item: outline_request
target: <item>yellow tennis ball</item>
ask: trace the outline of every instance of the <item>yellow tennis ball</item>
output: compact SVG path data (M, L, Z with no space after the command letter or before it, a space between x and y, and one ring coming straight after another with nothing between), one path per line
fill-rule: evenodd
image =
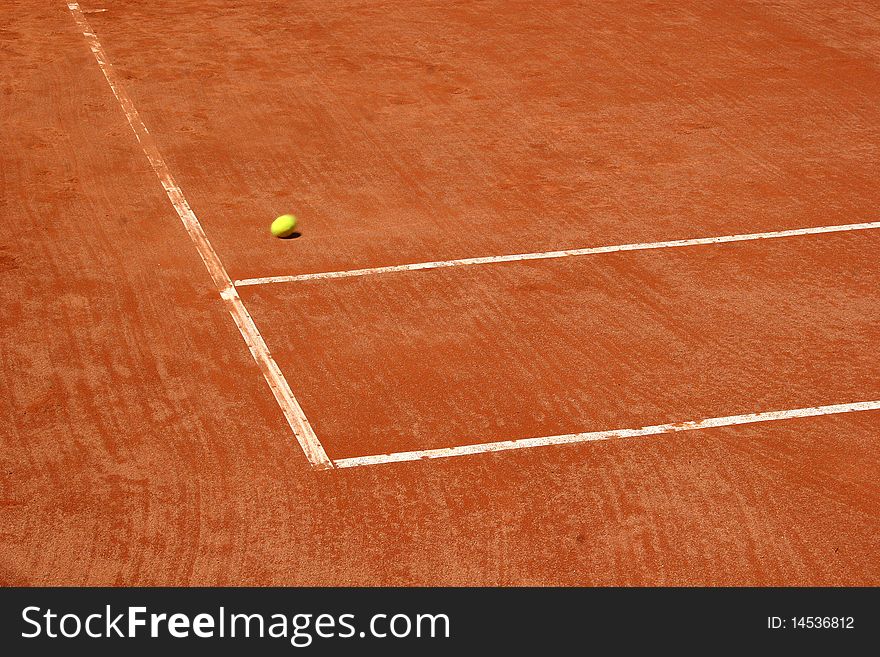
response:
M297 218L291 214L285 214L276 218L272 223L270 229L273 236L281 238L289 236L295 232L297 224Z

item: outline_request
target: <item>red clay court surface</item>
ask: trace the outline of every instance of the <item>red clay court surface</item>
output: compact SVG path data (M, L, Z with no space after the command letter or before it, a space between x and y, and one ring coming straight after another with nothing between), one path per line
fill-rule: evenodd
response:
M871 2L678 3L558 2L63 2L11 2L0 23L3 70L0 110L0 252L2 456L0 581L6 584L217 585L603 584L872 585L880 584L880 185L880 10ZM267 232L272 217L290 210L301 216L302 237L276 241Z

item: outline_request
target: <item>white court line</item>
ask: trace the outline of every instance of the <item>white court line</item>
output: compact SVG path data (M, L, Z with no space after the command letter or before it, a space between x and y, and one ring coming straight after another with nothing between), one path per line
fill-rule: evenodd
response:
M695 246L830 233L876 229L880 229L880 221L873 222L823 226L756 233L675 240L658 242L625 244L564 250L468 258L337 271L243 279L234 281L236 286L244 286L277 283L284 283L356 277L387 273L435 269L475 265L581 256L619 252Z
M341 459L334 461L329 459L237 292L234 285L171 173L130 98L119 82L96 35L91 29L77 2L67 4L144 152L209 272L215 285L266 380L311 465L316 468L346 468L387 463L470 455L507 450L635 437L770 421L880 409L880 400L706 419L681 423L649 426L638 429L625 429L553 436ZM373 274L527 260L545 259L627 251L668 248L880 228L880 222L875 222L726 236L588 248L571 250L474 258L302 275L248 279L235 282L240 285L341 278Z
M311 465L318 469L333 468L332 464L269 350L253 320L247 311L222 263L207 238L200 223L174 179L155 142L140 118L131 98L120 84L101 44L89 25L78 3L68 3L68 7L87 42L112 91L119 103L137 139L210 274L217 289L275 397L286 419Z
M647 426L636 429L619 429L476 444L444 448L392 453L333 460L336 468L346 468L399 462L464 456L501 451L637 437L773 421L829 415L860 411L880 410L880 400L833 405L710 418L695 421Z

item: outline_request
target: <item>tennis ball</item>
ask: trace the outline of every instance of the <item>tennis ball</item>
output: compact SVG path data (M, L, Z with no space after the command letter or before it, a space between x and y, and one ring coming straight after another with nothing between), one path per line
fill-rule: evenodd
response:
M285 214L276 218L272 223L270 229L273 236L281 238L289 236L294 233L297 225L297 218L291 214Z

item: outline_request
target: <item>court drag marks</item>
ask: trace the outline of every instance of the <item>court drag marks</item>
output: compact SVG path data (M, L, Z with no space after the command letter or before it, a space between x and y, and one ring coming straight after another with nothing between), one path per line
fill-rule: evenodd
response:
M17 106L2 123L22 157L4 167L5 244L3 349L4 409L4 579L12 583L561 583L872 583L877 581L877 412L696 432L665 437L330 472L311 471L146 162L64 6L47 3L9 14L17 45L10 54L26 73L6 85ZM357 266L473 255L510 249L579 246L596 213L580 212L570 233L554 229L566 208L526 234L513 228L492 239L498 225L460 216L442 229L422 205L363 223L369 205L352 203L348 211L304 212L315 232L293 242L261 245L266 223L256 220L308 187L322 209L336 180L327 179L324 193L288 177L303 169L288 163L299 145L284 141L298 130L287 121L247 122L266 95L259 85L247 102L220 104L223 93L256 78L268 45L261 38L279 16L217 12L212 22L179 8L107 3L108 12L90 17L176 175L234 277ZM599 244L636 231L638 239L692 237L711 228L766 229L861 220L878 198L858 174L877 157L869 148L852 148L832 158L831 144L876 130L875 117L856 91L842 99L852 121L814 126L828 158L800 159L816 176L790 177L804 186L797 195L767 172L768 161L733 146L721 154L739 165L726 173L778 191L777 209L800 207L804 213L750 212L774 199L710 186L705 204L739 198L738 212L668 213L666 224L620 221L639 204L618 196L589 239ZM872 292L854 296L844 266L834 277L809 266L810 258L770 251L805 264L796 276L840 297L840 325L826 315L820 336L797 333L796 350L813 343L863 364L854 348L877 331L876 316L859 309ZM166 34L154 22L172 18L179 29L207 28L239 58L215 73L227 86L190 85L188 94L169 94L160 85L199 70L178 47L149 50L146 40ZM851 277L867 280L876 273L859 244L867 235L817 239L809 249L840 249ZM466 285L539 286L514 293L525 297L554 282L461 270ZM875 83L868 60L822 47L833 65L853 68L863 91ZM870 380L870 362L831 382L841 398ZM384 186L365 182L362 202L383 205L399 181ZM780 263L747 260L740 279L757 291L757 274ZM531 279L569 268L603 266L566 260L565 266L529 265ZM787 28L802 48L816 40L793 19ZM297 329L272 322L261 329L295 336L282 338L292 351ZM530 205L553 196L554 181L548 190L518 191ZM363 281L365 285L434 288L422 277L417 282ZM765 394L814 393L809 377L799 376L796 389ZM47 212L67 219L47 231L38 223ZM815 374L844 373L841 363L829 359ZM250 127L246 139L226 130L225 120ZM338 155L313 164L318 172L347 161ZM53 58L42 47L49 38L69 57ZM281 294L281 287L247 290L265 299ZM321 345L305 338L299 344L310 359ZM369 315L370 296L356 296L358 313ZM847 94L828 77L827 97ZM251 28L250 48L234 39ZM274 310L256 298L255 315ZM202 112L185 104L211 99ZM752 305L773 304L755 291ZM484 299L508 291L483 288ZM371 163L351 158L351 171ZM833 254L817 263L838 267ZM618 270L637 278L633 263ZM646 162L623 166L633 173Z

